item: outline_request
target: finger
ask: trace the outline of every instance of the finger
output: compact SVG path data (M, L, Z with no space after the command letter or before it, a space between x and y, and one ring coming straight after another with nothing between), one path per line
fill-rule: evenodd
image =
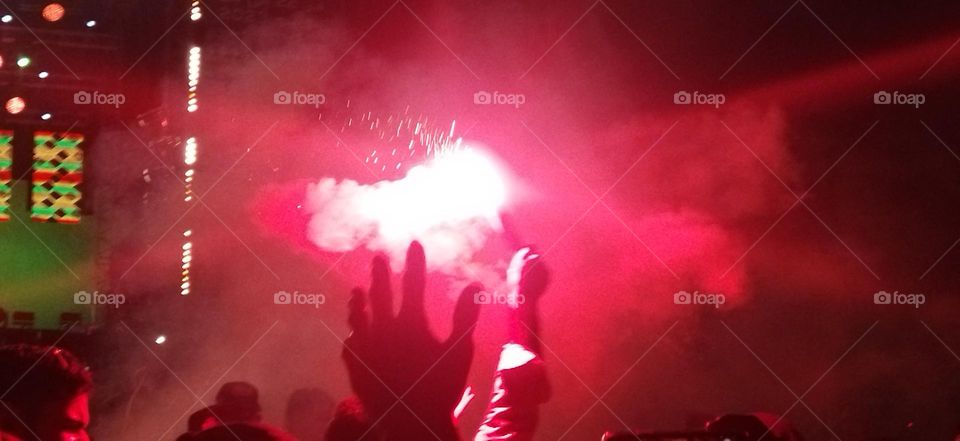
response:
M474 282L467 286L462 292L455 308L453 320L453 329L449 340L454 341L468 338L472 332L478 319L480 310L480 302L477 301L477 295L483 291L483 287L480 283Z
M414 240L408 249L406 260L406 266L402 281L403 287L403 297L400 312L400 319L412 326L426 326L426 322L424 310L424 299L426 270L425 253L421 244Z
M392 294L390 284L391 273L389 268L389 264L384 256L377 256L373 259L372 268L371 283L369 291L369 297L372 314L372 326L378 328L382 328L391 322L393 317L392 306Z
M524 247L517 251L512 257L507 270L507 280L508 284L512 289L518 286L521 278L527 257L530 253L530 247Z
M518 287L519 293L527 297L538 298L544 293L549 282L549 272L540 255L530 251L524 259L522 273Z
M354 336L362 336L366 335L369 320L367 315L365 293L361 288L358 287L353 289L351 297L348 303L348 323L352 331Z

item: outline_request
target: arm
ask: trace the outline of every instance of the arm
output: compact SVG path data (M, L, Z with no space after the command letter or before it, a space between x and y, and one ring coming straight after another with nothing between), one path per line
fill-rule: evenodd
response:
M507 279L509 288L508 305L511 309L511 317L508 326L509 341L503 347L486 416L475 437L475 441L493 441L497 440L526 441L532 439L539 419L539 406L550 398L550 387L543 362L538 309L539 303L548 283L548 272L536 254L526 248L514 255L507 273Z

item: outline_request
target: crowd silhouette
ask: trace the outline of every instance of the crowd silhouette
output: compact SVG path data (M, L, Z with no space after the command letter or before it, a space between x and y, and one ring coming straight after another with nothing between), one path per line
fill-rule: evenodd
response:
M227 382L220 387L214 403L188 416L186 430L177 441L461 441L461 430L456 421L468 397L464 392L474 353L473 332L482 302L474 300L484 287L474 282L463 290L454 309L452 333L443 340L432 335L424 310L426 267L425 250L415 241L409 247L402 279L399 314L394 315L391 271L385 257L374 257L369 287L353 289L346 318L352 332L341 350L353 394L337 402L318 389L298 389L289 399L282 428L262 422L258 388L247 382ZM540 407L550 399L551 388L541 347L539 305L549 285L549 271L536 253L527 247L515 253L507 272L508 338L503 345L483 422L474 432L473 441L532 441L540 420ZM88 366L62 348L20 344L0 347L0 441L90 441L87 429L90 422L89 401L95 384ZM708 434L725 434L720 439L751 441L800 441L803 437L784 419L770 414L756 413L745 415L723 415L710 422L697 439L709 439ZM605 434L604 438L612 441L669 439L656 434Z

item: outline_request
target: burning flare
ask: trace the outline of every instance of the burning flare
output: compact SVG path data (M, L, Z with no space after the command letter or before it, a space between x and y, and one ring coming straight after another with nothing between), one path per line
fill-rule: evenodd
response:
M432 268L455 273L457 266L468 262L483 245L491 232L499 232L501 228L498 215L507 198L507 183L493 159L475 149L464 147L438 154L422 165L414 167L401 179L393 181L386 180L367 185L351 180L324 179L308 187L305 208L311 215L307 231L310 240L325 251L344 252L363 246L373 251L386 252L394 262L402 262L406 248L411 240L419 240L431 253L429 261Z

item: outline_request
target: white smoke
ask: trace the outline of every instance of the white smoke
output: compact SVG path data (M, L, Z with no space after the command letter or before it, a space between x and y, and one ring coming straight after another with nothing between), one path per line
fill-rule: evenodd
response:
M408 245L413 240L419 240L429 252L428 264L430 268L450 274L463 274L463 267L470 267L471 259L484 245L488 236L502 230L498 215L506 199L507 187L502 174L492 159L471 148L463 148L435 156L425 164L412 168L401 180L381 181L367 185L348 179L340 181L330 178L325 178L307 188L305 208L311 215L308 227L308 235L311 241L324 250L335 252L344 252L362 247L387 254L393 262L402 262Z

